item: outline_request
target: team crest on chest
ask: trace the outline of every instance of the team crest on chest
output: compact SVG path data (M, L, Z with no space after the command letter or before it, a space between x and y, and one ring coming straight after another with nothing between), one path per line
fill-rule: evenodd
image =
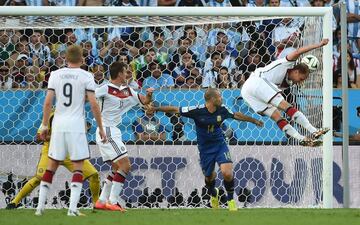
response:
M217 122L221 122L222 120L221 115L218 115L217 118Z
M121 90L118 89L114 87L108 86L108 94L109 94L116 97L121 98L126 98L132 96L132 94L129 88L128 87Z

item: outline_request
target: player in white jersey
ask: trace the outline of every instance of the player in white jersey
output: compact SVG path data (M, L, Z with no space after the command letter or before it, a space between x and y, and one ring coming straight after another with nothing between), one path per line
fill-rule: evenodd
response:
M119 203L119 196L124 184L126 177L130 170L130 161L128 157L126 147L122 141L120 129L117 127L121 121L122 115L138 104L142 106L150 103L151 101L153 89L146 89L148 95L144 96L136 92L130 87L128 85L128 81L132 74L129 66L121 62L115 62L110 67L110 75L111 79L110 84L107 84L95 90L96 97L100 103L103 120L106 133L108 139L108 143L101 143L99 134L95 137L103 159L103 161L112 161L112 174L108 176L105 182L100 196L98 201L95 205L95 209L100 209L118 211L126 211Z
M296 60L304 53L323 46L327 44L329 40L324 38L320 43L302 47L287 55L285 58L277 60L262 68L259 68L254 71L246 81L242 87L241 94L246 103L257 113L268 116L276 122L280 129L290 136L300 141L300 144L306 146L316 146L321 144L321 141L317 139L330 130L326 128L317 129L310 123L303 113L299 111L285 100L281 94L282 91L278 88L284 83L288 85L301 83L309 77L309 69L306 64L300 63L296 65ZM285 112L290 118L303 127L311 133L311 137L306 137L302 135L283 118L280 110Z
M56 99L56 108L52 125L52 132L48 156L49 158L47 169L42 178L40 185L39 201L35 215L42 215L45 207L46 197L51 185L53 177L60 163L68 155L73 164L74 170L71 185L70 205L67 216L76 216L83 215L78 211L77 206L79 200L82 187L83 177L82 173L83 161L89 158L90 154L86 134L86 127L84 106L86 97L89 102L93 113L99 128L97 132L103 142L106 142L106 136L103 128L100 109L96 101L94 90L95 84L92 74L80 69L83 61L81 46L74 46L68 48L65 56L69 67L53 71L49 79L48 89L43 108L44 113L40 129L40 135L44 140L47 135L50 114L54 96Z

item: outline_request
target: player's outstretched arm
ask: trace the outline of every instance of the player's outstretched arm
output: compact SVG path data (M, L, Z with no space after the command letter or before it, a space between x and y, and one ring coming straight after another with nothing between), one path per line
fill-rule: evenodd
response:
M42 123L39 129L40 137L41 139L45 140L48 135L48 130L49 122L51 111L53 99L55 95L55 91L51 89L50 88L47 92L47 94L44 102L43 111L43 116Z
M286 56L287 60L292 61L293 61L297 60L300 56L302 54L310 51L314 49L322 47L328 44L329 40L330 39L322 39L320 43L310 45L298 48L298 49L293 52L292 52Z
M179 107L171 106L162 106L158 107L155 107L154 110L157 111L163 112L165 113L169 113L176 114L180 113L179 111Z
M104 130L102 122L101 113L100 109L98 105L95 97L95 93L90 91L87 91L87 97L91 107L91 109L93 113L95 119L99 128L99 133L103 143L105 143L107 142L107 138L105 133Z
M152 97L153 91L156 89L152 88L148 88L147 90L146 88L146 96L139 94L140 99L143 104L146 105L152 102Z
M263 122L251 117L245 115L239 112L235 112L234 115L234 119L242 121L245 121L250 122L260 127L263 127Z

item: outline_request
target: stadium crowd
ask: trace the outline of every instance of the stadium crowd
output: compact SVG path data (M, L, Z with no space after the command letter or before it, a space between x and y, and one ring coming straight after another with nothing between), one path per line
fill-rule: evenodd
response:
M66 65L64 55L68 46L75 44L82 45L85 61L82 69L90 71L94 74L96 83L100 86L108 82L108 66L115 61L120 61L130 65L133 70L133 76L129 81L129 85L135 89L152 87L156 89L163 88L180 88L195 89L207 87L230 88L239 88L256 68L264 66L276 59L283 57L299 45L304 22L301 18L285 18L248 22L196 25L136 28L84 28L53 30L55 29L35 30L30 29L18 30L0 30L0 87L2 91L13 88L30 89L46 88L48 79L51 72ZM330 0L271 0L267 1L261 0L250 1L242 0L155 0L151 1L133 0L101 1L103 0L82 1L2 0L0 5L24 5L39 6L43 5L64 6L89 5L122 6L209 6L217 7L232 6L257 7L272 7L291 6L295 7L310 6L331 6L338 2ZM354 0L347 0L348 20L348 72L349 88L360 88L360 65L359 56L360 43L359 38L360 16L356 13ZM333 29L334 38L333 55L334 87L341 87L340 43L339 8L334 6Z

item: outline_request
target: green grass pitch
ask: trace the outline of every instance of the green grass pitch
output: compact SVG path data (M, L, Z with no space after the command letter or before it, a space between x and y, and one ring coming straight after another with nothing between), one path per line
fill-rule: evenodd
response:
M113 224L120 225L195 225L223 225L227 224L236 225L323 225L356 225L360 224L360 209L277 209L241 209L237 212L230 212L224 209L219 210L203 209L130 209L125 213L104 211L80 210L87 215L84 217L66 217L66 209L58 210L46 210L44 215L40 217L34 216L35 210L24 209L10 210L0 209L0 225L68 225L109 225Z

